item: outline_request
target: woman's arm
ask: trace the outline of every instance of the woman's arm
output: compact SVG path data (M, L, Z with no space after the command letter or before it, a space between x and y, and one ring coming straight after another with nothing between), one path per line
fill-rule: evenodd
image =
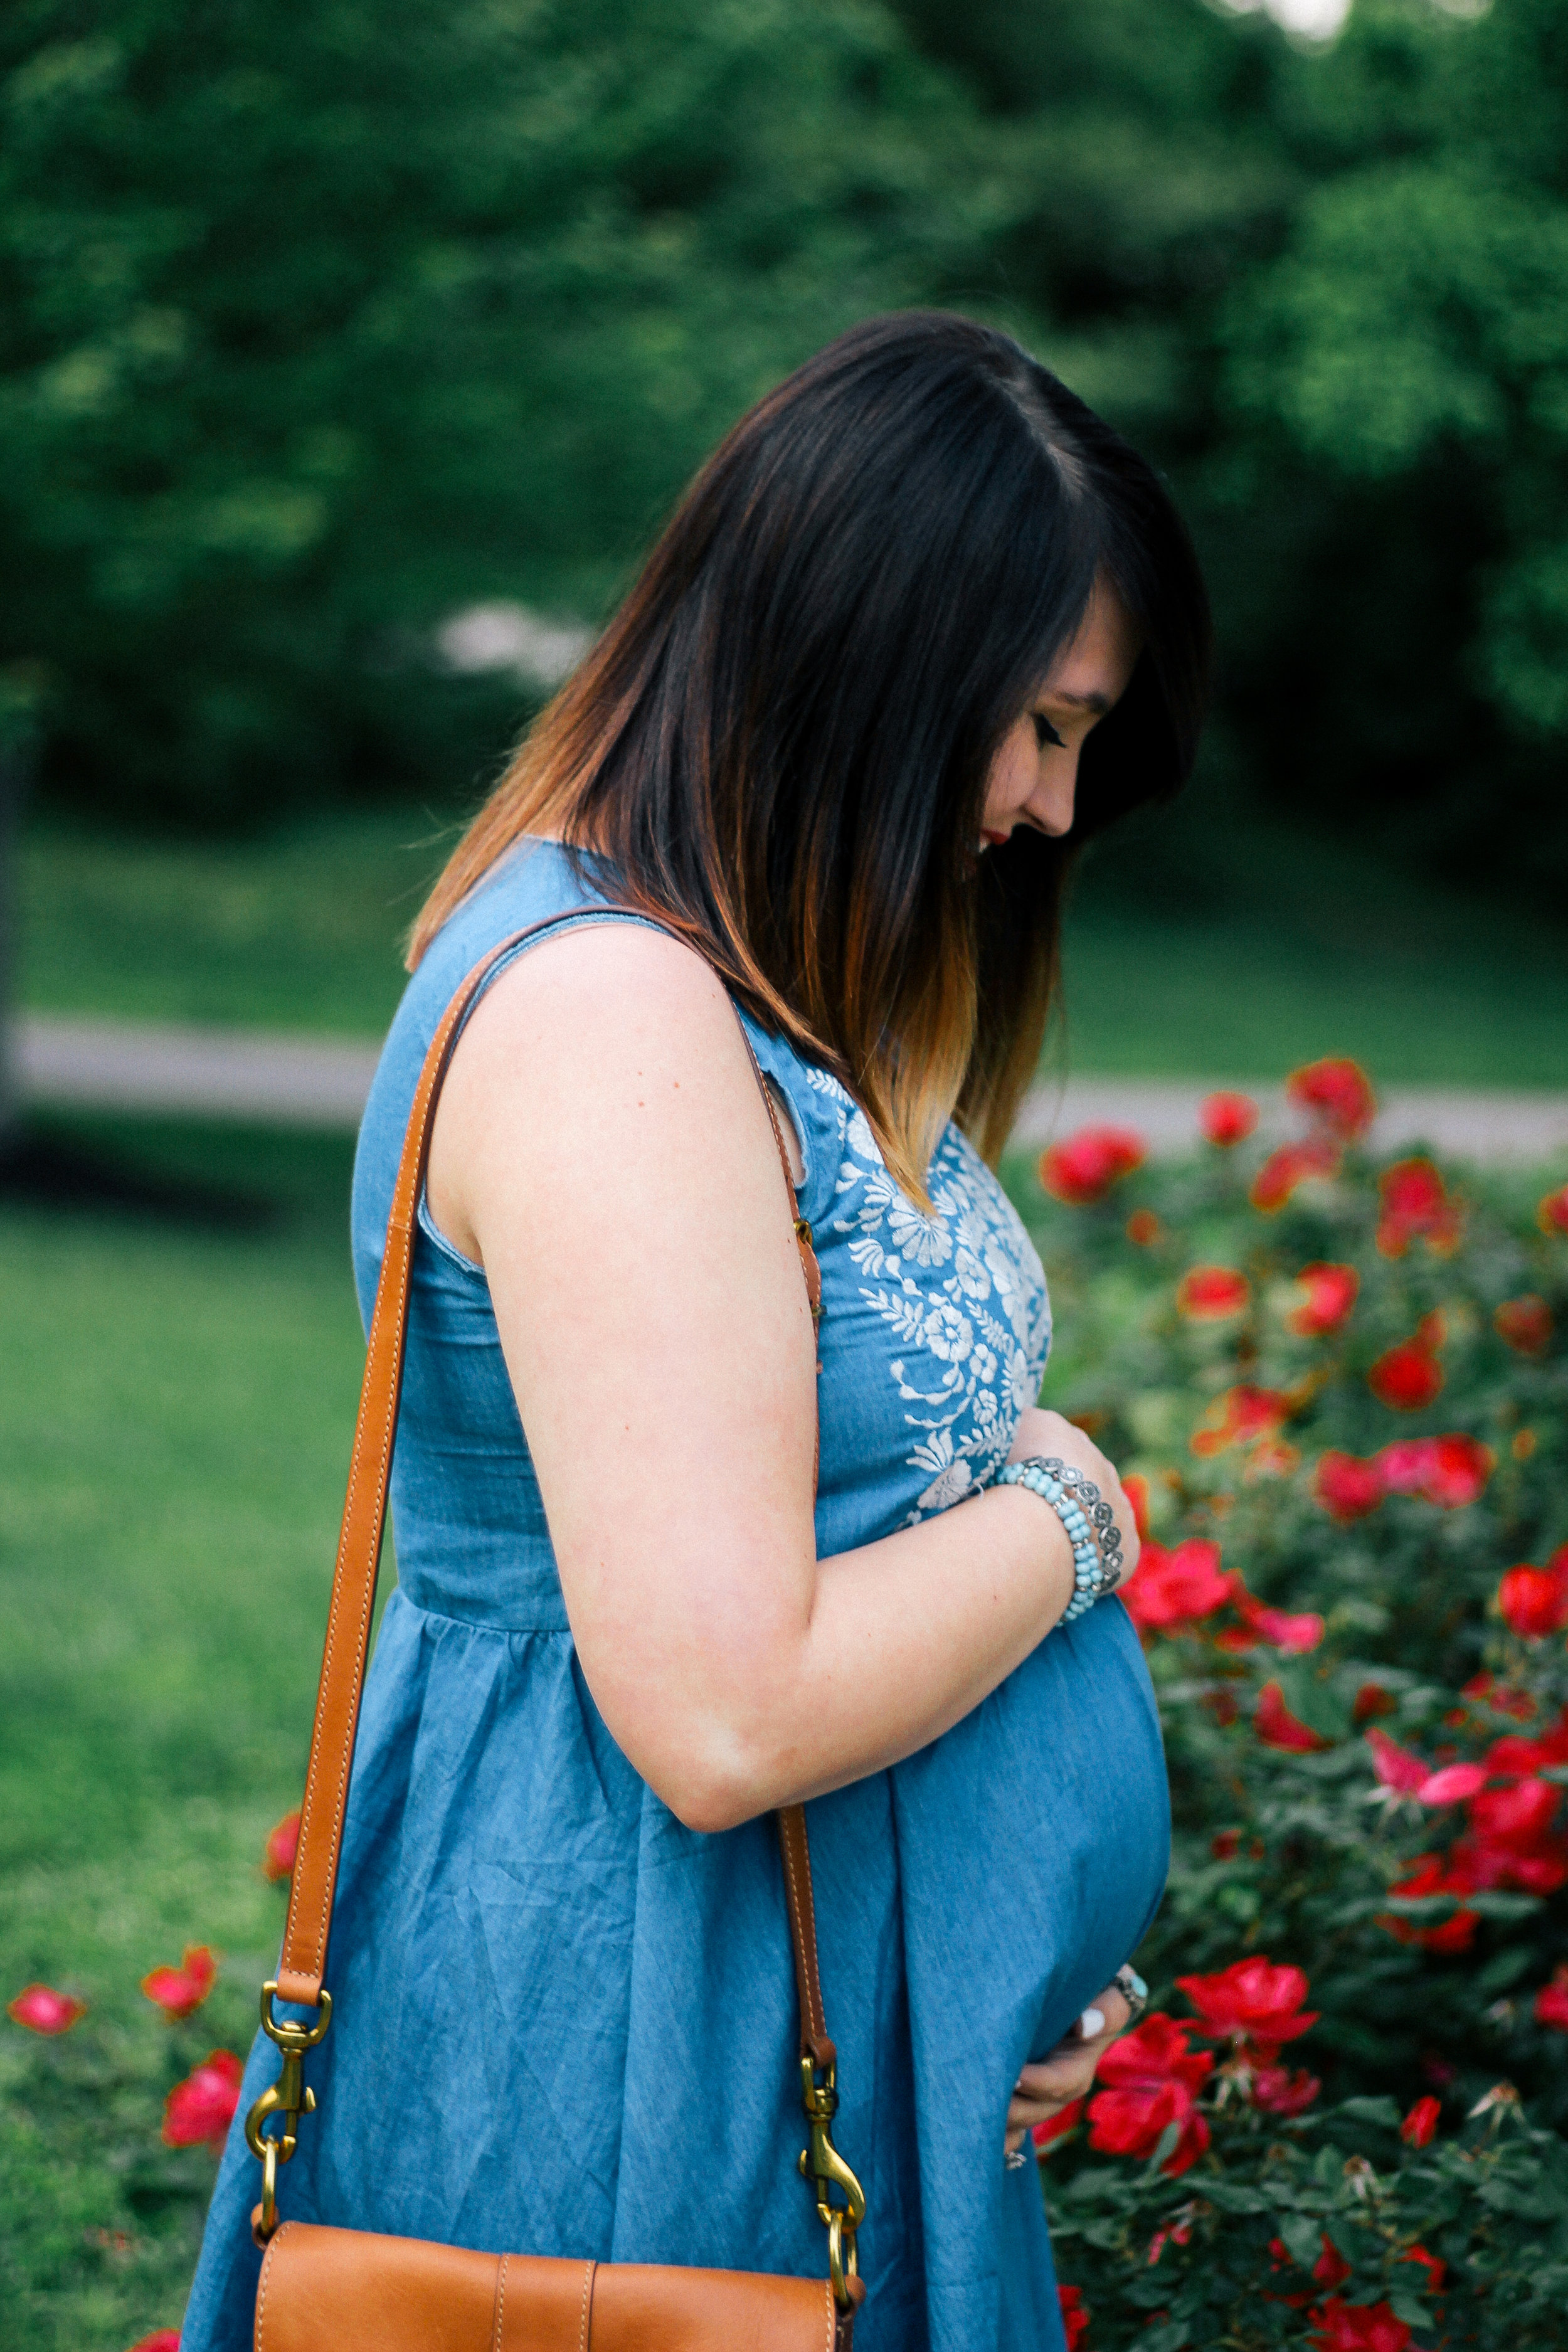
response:
M616 922L574 930L521 957L484 998L456 1053L437 1112L428 1179L432 1214L456 1245L485 1265L503 1348L539 1478L579 1658L605 1724L637 1769L683 1822L710 1832L851 1781L909 1755L965 1716L1027 1655L1058 1618L1072 1591L1070 1550L1054 1514L1027 1491L997 1488L914 1528L819 1562L814 1532L815 1342L774 1143L734 1015L720 983L697 956L647 928ZM1112 1474L1083 1435L1054 1415L1028 1414L1028 1450L1069 1453L1104 1484L1129 1543L1136 1540Z

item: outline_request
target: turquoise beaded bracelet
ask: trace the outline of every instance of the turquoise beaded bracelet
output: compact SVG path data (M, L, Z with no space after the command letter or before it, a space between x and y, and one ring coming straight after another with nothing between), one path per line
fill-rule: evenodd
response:
M1101 1498L1098 1486L1058 1457L1033 1457L1005 1465L997 1475L997 1485L1021 1485L1047 1503L1060 1520L1071 1544L1074 1567L1074 1592L1059 1622L1067 1624L1083 1614L1120 1581L1122 1559L1114 1513Z

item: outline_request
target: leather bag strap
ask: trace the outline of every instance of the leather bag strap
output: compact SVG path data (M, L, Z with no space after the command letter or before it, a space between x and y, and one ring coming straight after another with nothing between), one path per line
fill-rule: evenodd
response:
M604 908L589 904L544 919L507 937L469 972L449 1003L427 1050L415 1093L397 1171L371 1325L331 1595L277 1992L285 2001L316 2008L321 1996L349 1782L367 1662L401 1388L412 1259L436 1104L465 1015L498 963L534 936L583 917L604 918ZM822 2069L835 2063L823 2010L805 1810L797 1804L777 1813L799 2002L801 2054ZM741 1032L770 1119L814 1320L820 1313L821 1284L809 1226L802 1217L777 1114L743 1024Z

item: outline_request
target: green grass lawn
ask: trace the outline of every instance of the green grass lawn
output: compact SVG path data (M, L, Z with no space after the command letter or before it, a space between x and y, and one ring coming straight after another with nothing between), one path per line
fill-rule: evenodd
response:
M1251 816L1225 824L1210 813L1192 834L1181 806L1105 845L1076 898L1067 956L1069 1066L1087 1073L1271 1078L1321 1053L1352 1053L1384 1082L1556 1088L1568 1084L1568 931L1379 864L1363 855ZM361 1034L379 1032L396 1003L403 977L397 945L455 834L428 810L393 810L328 816L255 841L164 840L37 823L27 836L23 864L23 1001L38 1009Z
M60 2042L39 2042L0 2016L0 2348L13 2352L119 2352L157 2326L178 2325L214 2164L201 2150L174 2154L158 2141L162 2094L215 2045L246 2050L257 1991L281 1930L282 1899L258 1869L266 1830L298 1801L362 1351L346 1246L347 1143L128 1126L90 1131L98 1144L273 1200L272 1221L241 1233L5 1207L0 1217L0 2003L35 1977L87 1999L89 2016ZM171 2030L138 1991L143 1973L203 1941L225 1955L218 1989L190 2024Z

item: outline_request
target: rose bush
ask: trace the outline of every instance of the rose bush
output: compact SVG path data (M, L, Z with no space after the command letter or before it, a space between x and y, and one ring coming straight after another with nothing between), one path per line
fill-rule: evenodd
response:
M1190 1163L1132 1164L1095 1201L1036 1202L1061 1339L1045 1399L1081 1422L1126 1472L1149 1541L1127 1604L1145 1645L1164 1721L1175 1826L1171 1888L1138 1960L1153 2004L1079 2113L1038 2137L1043 2182L1085 2352L1294 2346L1380 2352L1560 2345L1568 2293L1568 1189L1459 1175L1422 1153L1380 1164L1365 1149L1375 1097L1356 1066L1330 1061L1296 1075L1287 1091L1304 1131L1265 1150L1237 1098L1205 1108Z

